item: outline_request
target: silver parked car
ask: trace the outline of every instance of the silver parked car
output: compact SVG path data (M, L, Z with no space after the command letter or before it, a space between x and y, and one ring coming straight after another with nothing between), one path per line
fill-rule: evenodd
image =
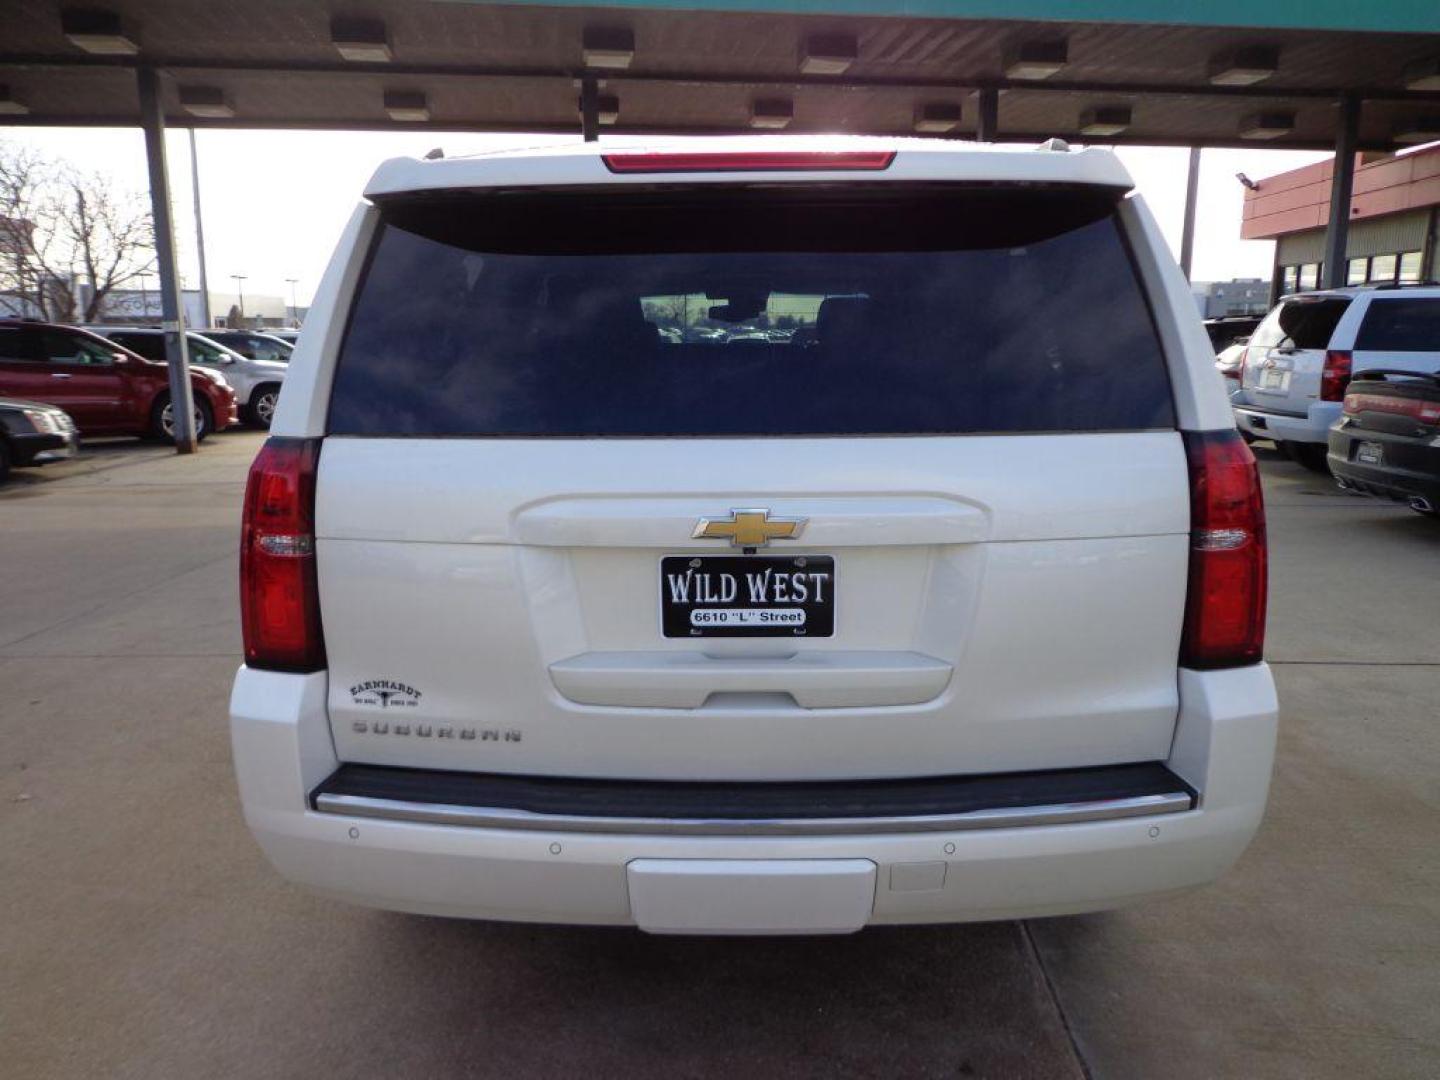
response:
M294 348L293 343L266 331L218 328L211 328L203 331L204 336L250 359L288 363Z

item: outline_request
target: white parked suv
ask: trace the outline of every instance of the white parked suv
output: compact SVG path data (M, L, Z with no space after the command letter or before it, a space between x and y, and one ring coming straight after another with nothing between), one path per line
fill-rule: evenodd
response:
M1237 427L1255 437L1272 439L1301 465L1325 473L1329 427L1342 417L1344 395L1352 374L1374 370L1440 373L1440 286L1357 286L1293 295L1282 300L1264 319L1250 339L1241 368L1240 390L1233 398Z
M243 419L257 427L270 428L280 392L289 369L288 363L249 357L195 331L187 331L187 343L191 363L220 373L234 389ZM161 328L94 325L86 328L150 359L165 362L164 332Z
M381 165L343 235L309 317L271 433L249 476L241 546L245 657L230 701L233 748L244 815L279 872L332 897L396 910L477 918L624 925L671 933L840 933L872 924L996 919L1098 910L1212 881L1243 851L1263 816L1278 712L1263 649L1266 547L1258 472L1236 430L1187 286L1123 167L1110 153L869 142L823 152L800 140L720 141L699 150L609 153L591 147ZM728 326L790 333L699 334Z

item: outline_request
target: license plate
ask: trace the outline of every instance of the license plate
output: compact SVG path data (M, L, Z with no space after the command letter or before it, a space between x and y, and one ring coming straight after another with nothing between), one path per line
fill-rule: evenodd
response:
M1357 444L1355 460L1360 463L1378 465L1383 463L1383 447L1380 442L1364 441Z
M1262 372L1259 387L1268 390L1287 390L1290 375L1289 371L1269 367Z
M832 637L834 632L835 559L827 555L789 555L705 556L678 555L661 558L659 583L663 634L667 637Z

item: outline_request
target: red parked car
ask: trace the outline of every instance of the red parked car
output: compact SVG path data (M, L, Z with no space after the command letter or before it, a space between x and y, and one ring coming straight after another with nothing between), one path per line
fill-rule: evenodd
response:
M83 436L124 434L168 440L174 436L167 367L144 358L101 337L75 327L3 317L0 321L0 394L53 404L71 415ZM213 430L239 422L234 391L221 375L196 367L191 374L196 414L196 434L201 440Z

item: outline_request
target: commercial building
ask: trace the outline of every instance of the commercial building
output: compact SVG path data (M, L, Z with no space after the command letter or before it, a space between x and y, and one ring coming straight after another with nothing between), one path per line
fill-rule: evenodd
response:
M1205 319L1261 314L1267 311L1270 305L1271 283L1261 278L1250 278L1219 282L1192 282L1191 291L1201 317Z
M52 302L48 309L42 309L36 301L33 288L27 291L0 288L0 317L51 319L58 321L83 321L90 290L84 282L73 283L67 276L49 279L44 286ZM248 294L244 298L244 316L240 318L239 295L212 292L209 297L214 326L242 326L259 329L296 326L302 320L307 308L293 308L281 297ZM111 325L162 325L161 298L157 289L118 288L107 293L93 321ZM206 324L200 290L181 289L180 302L186 326L202 329Z
M1440 278L1437 260L1437 230L1440 226L1440 148L1440 144L1398 154L1359 154L1350 202L1344 283L1408 284ZM1325 235L1331 197L1332 161L1324 161L1259 181L1245 193L1241 232L1242 238L1277 240L1272 295L1317 288L1325 280L1324 263Z

